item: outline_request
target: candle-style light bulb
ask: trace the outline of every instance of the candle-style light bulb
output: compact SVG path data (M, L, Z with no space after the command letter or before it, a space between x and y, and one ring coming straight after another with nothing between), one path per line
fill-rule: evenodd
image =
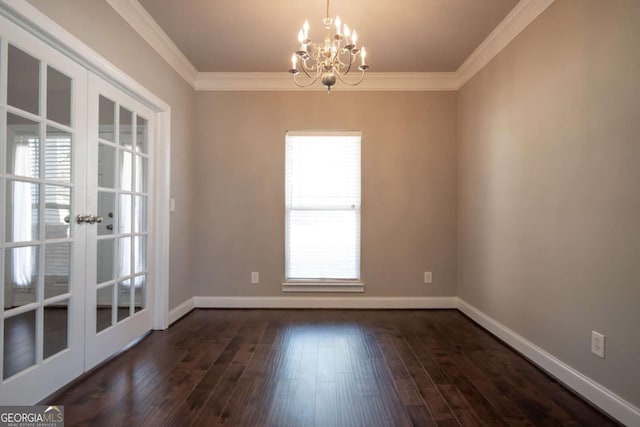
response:
M335 21L336 29L336 34L338 35L342 34L341 21L340 17L338 16L337 16Z
M351 36L351 32L349 27L345 22L344 27L344 35L347 39L348 38Z
M292 54L291 59L292 65L292 69L295 70L297 69L297 56L294 52L294 54Z
M356 31L355 28L352 32L351 36L352 44L355 46L357 42L358 36Z
M304 25L303 23L304 39L308 39L309 28L310 28L308 20L305 20Z
M360 51L361 60L361 64L364 65L365 65L366 51L365 47L362 47Z

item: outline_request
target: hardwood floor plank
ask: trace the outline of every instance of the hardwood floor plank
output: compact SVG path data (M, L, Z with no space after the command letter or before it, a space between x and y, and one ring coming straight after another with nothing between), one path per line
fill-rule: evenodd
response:
M451 384L440 384L439 388L442 394L455 416L461 426L478 426L482 425L481 421L477 417L473 409L455 386Z
M479 368L479 364L471 362L467 357L474 351L466 351L468 340L458 340L454 343L449 338L448 331L437 335L438 342L442 343L443 347L458 369L464 376L468 378L471 384L489 403L501 417L522 417L523 413L511 399L509 395L503 392L495 382L495 371L487 375Z
M406 405L405 408L412 422L412 426L435 426L437 425L424 405Z
M249 363L253 355L261 336L266 328L266 324L263 322L256 324L252 322L249 322L240 330L239 335L240 346L219 381L213 389L204 403L200 413L193 423L201 425L211 425L219 422L224 424L223 410L235 389L238 385L239 380Z
M446 402L444 398L424 368L406 340L404 336L396 336L394 339L394 344L402 359L409 373L429 412L435 421L455 420L455 416Z

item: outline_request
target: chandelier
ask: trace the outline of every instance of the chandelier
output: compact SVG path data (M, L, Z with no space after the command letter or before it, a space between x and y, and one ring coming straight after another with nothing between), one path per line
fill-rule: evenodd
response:
M365 62L366 54L366 49L357 45L358 35L356 31L349 28L347 24L343 26L339 16L334 19L329 17L329 0L327 0L326 9L326 16L322 21L324 28L324 42L313 42L309 37L309 24L306 20L298 34L298 40L300 44L300 49L291 55L291 67L289 71L292 75L295 84L299 87L308 87L314 84L319 79L329 92L337 80L351 86L356 86L364 80L364 76L369 67ZM359 80L349 82L347 76L355 65L359 53L361 64L356 66L360 72ZM298 80L301 70L305 76L302 82Z

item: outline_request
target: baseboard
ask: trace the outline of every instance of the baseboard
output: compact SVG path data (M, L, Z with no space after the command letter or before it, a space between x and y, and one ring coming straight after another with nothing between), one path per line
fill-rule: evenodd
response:
M195 308L195 298L193 297L188 299L176 307L169 311L168 320L169 326L175 322L190 312Z
M195 296L195 307L202 308L317 308L327 309L331 308L340 309L453 309L457 307L457 297L245 297Z
M472 319L485 329L502 340L524 356L568 387L623 424L630 427L640 427L640 409L634 406L603 386L592 380L526 339L460 298L457 298L457 308L463 313Z

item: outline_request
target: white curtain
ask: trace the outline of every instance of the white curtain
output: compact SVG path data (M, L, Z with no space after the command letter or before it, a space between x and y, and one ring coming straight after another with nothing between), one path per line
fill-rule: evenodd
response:
M13 217L12 232L14 241L29 241L33 239L32 231L33 213L32 205L34 196L33 191L33 184L19 181L13 181ZM12 269L13 275L12 279L15 285L23 287L30 286L33 274L33 252L32 247L22 247L13 249ZM34 164L33 151L29 145L20 143L15 145L14 168L15 175L26 176L31 176L31 166Z

